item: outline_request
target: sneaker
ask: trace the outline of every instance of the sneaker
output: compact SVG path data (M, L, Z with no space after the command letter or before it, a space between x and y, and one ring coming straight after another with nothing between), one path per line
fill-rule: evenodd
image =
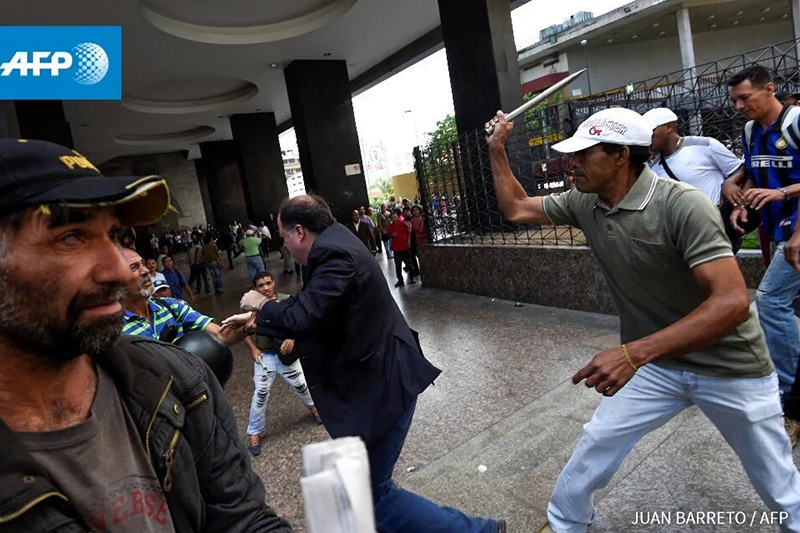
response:
M416 282L416 280L412 277L411 276L409 283L411 284L415 284Z
M316 407L312 405L312 407L308 408L318 425L322 425L322 420L319 415Z
M261 452L261 439L260 435L248 435L248 450L250 454L254 456L258 456Z
M396 287L400 287L405 285L405 284L402 280L397 282L396 282L394 286Z
M784 416L784 426L787 433L790 439L791 445L794 449L798 442L798 437L800 434L800 421L793 419Z
M555 533L553 529L551 528L550 527L548 522L545 522L545 523L541 525L539 529L538 528L537 533Z

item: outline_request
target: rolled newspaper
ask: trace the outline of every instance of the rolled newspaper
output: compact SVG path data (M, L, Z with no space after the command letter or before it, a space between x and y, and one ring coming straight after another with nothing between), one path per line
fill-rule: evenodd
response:
M304 503L306 526L308 533L375 533L375 524L367 450L359 437L345 437L304 446L302 453L303 461L303 474L301 485Z

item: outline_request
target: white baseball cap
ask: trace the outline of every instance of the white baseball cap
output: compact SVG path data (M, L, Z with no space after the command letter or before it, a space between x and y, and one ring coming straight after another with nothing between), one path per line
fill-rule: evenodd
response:
M674 112L668 108L664 107L660 107L649 110L642 116L650 125L654 129L659 126L673 122L677 122L678 118Z
M651 142L653 129L639 113L625 108L610 108L595 113L579 125L573 136L552 146L554 150L564 153L574 153L591 147L600 143L608 143L620 145L650 146Z

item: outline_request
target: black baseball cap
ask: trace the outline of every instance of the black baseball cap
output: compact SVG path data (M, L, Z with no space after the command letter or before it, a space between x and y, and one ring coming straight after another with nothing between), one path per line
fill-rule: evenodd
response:
M23 208L44 205L59 205L77 208L89 208L116 206L122 224L129 226L153 224L164 214L170 205L170 193L165 180L159 176L133 177L106 177L86 158L74 150L47 141L18 139L0 139L0 215Z

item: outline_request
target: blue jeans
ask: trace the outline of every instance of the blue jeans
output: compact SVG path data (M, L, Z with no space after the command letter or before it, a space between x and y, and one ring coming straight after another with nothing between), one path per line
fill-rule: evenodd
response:
M208 271L211 275L213 284L215 291L222 291L223 287L222 274L222 269L218 261L212 261L206 263L206 267Z
M422 497L398 487L392 480L393 469L401 451L413 418L416 402L416 400L397 421L392 431L382 438L367 444L377 531L381 533L497 533L497 523L493 520L482 518L470 517L455 509L439 506Z
M769 266L758 288L755 300L757 305L759 320L765 335L766 343L777 372L781 390L787 392L794 382L800 351L800 333L796 323L792 302L800 290L800 272L795 271L786 261L784 253L785 243L778 243Z
M652 364L639 369L630 382L613 397L604 397L589 423L584 426L582 436L572 456L559 476L548 506L548 520L552 529L559 533L583 533L596 519L592 498L593 493L608 484L628 453L643 436L661 426L687 407L696 404L712 422L737 454L754 488L770 510L789 512L781 527L782 532L800 532L800 476L793 462L790 441L784 429L776 373L760 378L716 378L688 372L664 369Z
M256 274L260 271L265 271L266 269L263 261L260 255L255 255L246 257L246 264L248 269L249 279L251 283Z
M391 245L392 239L390 238L384 242L384 247L386 250L386 258L390 258L394 257L394 253L391 250Z
M255 388L251 404L247 435L263 435L266 429L266 411L271 387L278 372L294 391L307 409L315 406L310 395L299 358L290 365L285 365L281 362L277 353L261 353L260 362L254 364L254 373L253 377Z

